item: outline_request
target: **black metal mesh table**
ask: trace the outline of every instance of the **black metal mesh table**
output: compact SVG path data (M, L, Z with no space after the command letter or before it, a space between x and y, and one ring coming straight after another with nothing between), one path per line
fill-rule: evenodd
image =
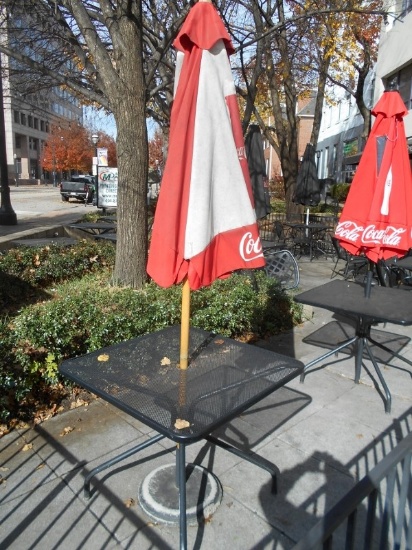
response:
M89 390L157 431L160 434L131 451L137 452L165 436L179 444L179 451L176 455L180 494L180 510L186 510L185 491L185 445L204 438L274 473L264 461L218 440L210 435L213 430L232 419L303 372L303 365L300 361L254 346L242 343L198 329L192 328L190 334L190 361L187 371L178 369L180 338L180 326L175 326L121 343L63 362L59 371L71 380ZM84 488L89 495L89 481L96 473L131 455L130 451L92 470L86 479ZM185 547L186 533L185 514L180 514L181 547Z
M346 347L356 343L355 382L359 383L363 352L365 348L385 391L385 410L389 413L391 409L391 394L379 367L370 349L369 341L387 351L411 365L409 360L371 338L371 326L376 323L387 322L406 326L412 324L412 295L394 290L388 287L372 286L369 297L365 291L365 285L341 280L336 280L319 286L297 295L294 299L298 302L326 309L352 318L356 320L356 328L355 335L344 342L334 349L307 364L301 376L302 382L307 371L315 364L338 352Z

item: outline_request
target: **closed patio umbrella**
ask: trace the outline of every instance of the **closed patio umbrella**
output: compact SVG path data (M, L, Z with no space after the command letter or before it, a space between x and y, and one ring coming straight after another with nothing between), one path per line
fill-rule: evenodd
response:
M321 198L320 191L320 184L317 173L317 168L315 158L316 153L314 147L310 142L306 146L301 165L298 173L295 191L293 198L293 202L307 206L317 206L319 203Z
M214 6L207 2L199 2L191 9L174 44L177 50L175 94L171 118L169 149L154 221L147 266L148 274L161 286L165 287L184 282L182 313L182 340L188 339L188 303L190 291L212 283L215 279L227 277L235 270L261 267L265 264L257 226L244 143L234 84L228 57L234 51L228 34ZM186 362L182 351L181 366Z
M264 154L262 136L258 125L250 125L245 140L246 153L253 194L255 210L257 219L265 218L271 212L269 191Z
M353 254L363 253L372 261L376 263L379 259L386 259L396 256L403 256L412 246L412 179L403 118L408 112L398 91L384 91L384 93L372 111L376 118L369 136L340 218L335 234L343 247Z

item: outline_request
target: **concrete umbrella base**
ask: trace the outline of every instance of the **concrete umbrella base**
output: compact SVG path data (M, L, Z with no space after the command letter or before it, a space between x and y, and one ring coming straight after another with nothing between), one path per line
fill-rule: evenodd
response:
M150 517L156 521L169 524L179 524L179 489L177 485L176 470L176 464L171 464L156 468L145 478L139 489L139 501L142 508ZM195 524L211 516L216 510L220 504L223 493L220 482L211 472L200 466L192 464L186 464L186 515L188 524Z

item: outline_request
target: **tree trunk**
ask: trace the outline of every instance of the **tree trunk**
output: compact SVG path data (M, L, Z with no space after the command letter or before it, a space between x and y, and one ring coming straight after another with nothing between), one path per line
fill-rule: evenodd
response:
M117 62L121 86L114 82L111 88L112 107L117 127L117 146L119 179L117 212L118 222L114 283L139 288L146 282L147 238L147 194L148 152L145 107L145 87L143 77L142 38L137 27L126 17L120 24L123 41L129 48L127 55L119 55Z

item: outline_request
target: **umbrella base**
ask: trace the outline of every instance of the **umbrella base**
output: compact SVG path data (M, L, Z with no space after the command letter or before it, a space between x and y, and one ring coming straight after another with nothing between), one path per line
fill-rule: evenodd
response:
M177 484L176 469L176 464L170 464L155 469L145 478L139 489L139 501L142 508L151 518L158 522L170 524L179 524L180 519L179 506L179 488ZM188 524L196 524L212 515L220 504L223 493L219 480L209 471L202 467L189 463L186 467L186 516Z

